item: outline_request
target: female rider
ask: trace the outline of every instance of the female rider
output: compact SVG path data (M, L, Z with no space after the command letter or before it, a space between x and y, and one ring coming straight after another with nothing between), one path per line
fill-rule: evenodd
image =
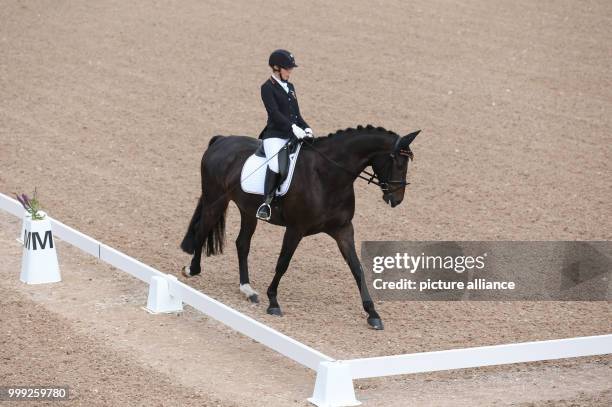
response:
M278 49L271 53L269 60L269 65L272 69L272 75L261 87L261 96L268 115L267 124L260 136L263 140L265 155L269 159L265 177L264 190L264 201L258 209L256 214L257 218L268 221L271 216L271 209L270 204L274 197L278 179L280 178L279 169L278 153L293 135L299 139L306 137L312 137L312 131L310 127L301 116L299 109L294 86L288 80L294 67L297 67L294 57L288 50Z

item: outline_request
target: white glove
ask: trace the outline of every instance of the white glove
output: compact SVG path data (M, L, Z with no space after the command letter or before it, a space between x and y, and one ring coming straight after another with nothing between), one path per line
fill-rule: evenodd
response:
M293 134L299 139L303 139L305 136L306 138L306 132L298 126L294 124L293 123L292 128Z
M305 129L304 130L306 134L306 137L314 138L313 133L311 128L307 128Z

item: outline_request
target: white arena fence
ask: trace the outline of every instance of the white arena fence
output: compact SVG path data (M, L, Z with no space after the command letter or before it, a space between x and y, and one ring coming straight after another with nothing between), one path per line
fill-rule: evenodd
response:
M354 394L353 380L386 376L537 361L608 354L612 353L612 334L500 345L347 360L336 360L269 327L235 310L179 281L173 276L161 272L94 239L50 217L53 235L91 255L143 281L153 287L154 283L166 282L169 295L192 307L273 350L317 372L315 387L310 402L320 407L338 407L360 405ZM20 218L24 216L24 209L18 201L0 193L0 209Z

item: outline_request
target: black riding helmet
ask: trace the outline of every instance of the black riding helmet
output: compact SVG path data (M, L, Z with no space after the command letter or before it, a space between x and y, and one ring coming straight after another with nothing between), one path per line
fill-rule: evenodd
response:
M287 69L297 67L293 54L286 50L282 49L279 49L272 52L269 58L269 66L273 68L275 65Z

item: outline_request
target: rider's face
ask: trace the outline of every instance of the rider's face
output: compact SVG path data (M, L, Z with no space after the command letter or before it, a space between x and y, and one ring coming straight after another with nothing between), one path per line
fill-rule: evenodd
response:
M280 67L280 76L282 80L288 80L290 77L293 68L288 68L288 69Z

